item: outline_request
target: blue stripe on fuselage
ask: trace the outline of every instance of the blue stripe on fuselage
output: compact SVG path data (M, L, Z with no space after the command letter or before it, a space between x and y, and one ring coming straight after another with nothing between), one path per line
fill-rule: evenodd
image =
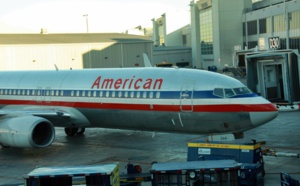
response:
M147 91L125 90L120 91L110 90L71 90L49 89L11 89L0 89L0 95L11 96L24 96L22 97L30 96L34 96L39 97L37 96L50 97L80 97L103 98L139 98L144 99L142 98L159 99L180 99L180 94L185 94L188 96L184 98L191 98L191 91ZM193 91L192 95L193 99L223 99L224 97L214 95L212 90L206 90L202 91ZM250 93L248 94L235 95L227 98L242 98L257 97L258 95L254 93ZM157 97L157 93L160 95Z
M213 94L213 91L209 90L205 90L207 91L194 91L193 94L193 98L196 99L223 99L224 97L217 96ZM179 91L165 91L160 93L160 98L165 99L179 99L181 93L184 93L184 90L183 92ZM228 98L235 98L258 97L258 95L254 93L249 93L247 94L235 95Z

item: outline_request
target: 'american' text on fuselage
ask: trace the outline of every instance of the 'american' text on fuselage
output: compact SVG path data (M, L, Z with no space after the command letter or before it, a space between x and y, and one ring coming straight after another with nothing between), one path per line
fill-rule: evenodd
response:
M103 81L101 76L98 76L92 85L91 89L116 89L114 90L123 89L133 89L137 90L142 89L148 90L151 89L155 90L156 89L161 89L163 83L163 79L161 78L155 79L149 78L145 79L141 78L136 78L134 75L131 79L125 78L127 79L120 78L116 79L112 78L104 78Z

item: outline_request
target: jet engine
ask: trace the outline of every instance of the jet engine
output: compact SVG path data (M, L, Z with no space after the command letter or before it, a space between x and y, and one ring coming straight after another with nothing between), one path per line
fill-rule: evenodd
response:
M55 130L51 122L43 118L30 115L26 116L19 116L10 118L6 118L0 121L0 145L4 146L17 147L22 147L20 148L29 147L41 148L51 145L54 140L55 136Z

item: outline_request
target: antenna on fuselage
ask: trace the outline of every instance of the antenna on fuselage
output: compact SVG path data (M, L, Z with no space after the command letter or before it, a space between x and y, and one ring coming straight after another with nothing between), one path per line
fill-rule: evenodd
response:
M143 53L143 55L144 63L145 67L152 67L151 63L146 53Z
M56 64L54 64L56 71L58 71L59 70Z

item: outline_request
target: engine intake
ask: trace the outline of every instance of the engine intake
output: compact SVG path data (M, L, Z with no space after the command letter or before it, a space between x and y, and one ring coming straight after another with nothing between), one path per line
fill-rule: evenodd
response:
M55 130L51 122L45 119L40 117L29 115L31 116L20 116L11 118L7 118L1 121L0 122L0 144L4 146L17 147L22 147L20 148L29 147L42 148L51 145L54 140L55 136Z

